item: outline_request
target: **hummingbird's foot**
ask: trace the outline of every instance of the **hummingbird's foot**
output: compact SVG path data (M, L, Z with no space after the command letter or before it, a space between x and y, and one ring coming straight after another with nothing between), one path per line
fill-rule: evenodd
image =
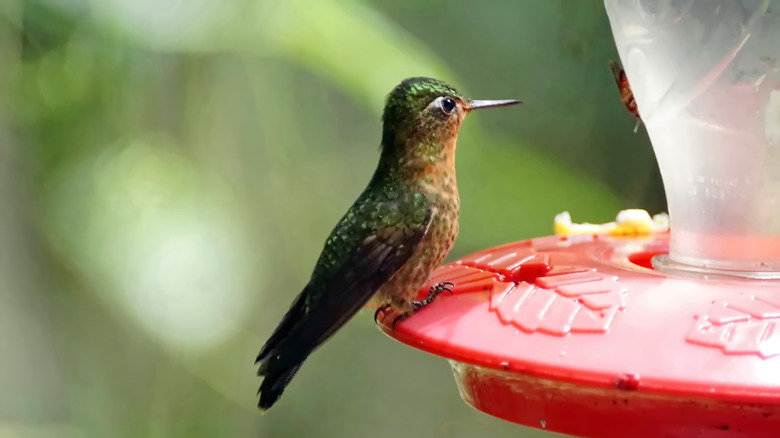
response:
M433 302L437 296L446 291L453 295L452 287L455 285L452 282L446 281L441 283L436 284L430 288L429 292L425 299L411 302L412 310L399 315L395 318L392 324L392 329L394 330L397 323L398 323L412 315L423 307Z
M451 287L455 286L452 282L447 281L436 284L430 288L429 292L425 299L418 301L412 301L412 305L415 311L416 311L434 301L436 297L445 291L449 292L452 296L453 293Z
M384 313L393 306L389 303L387 303L377 308L377 309L374 315L374 320L375 324L377 323L378 315L381 313L385 314Z

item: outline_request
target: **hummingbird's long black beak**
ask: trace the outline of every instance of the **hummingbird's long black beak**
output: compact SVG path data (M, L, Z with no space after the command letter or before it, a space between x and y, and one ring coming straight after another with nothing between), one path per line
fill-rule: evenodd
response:
M469 110L494 107L508 106L518 104L523 102L516 100L471 100L469 103Z

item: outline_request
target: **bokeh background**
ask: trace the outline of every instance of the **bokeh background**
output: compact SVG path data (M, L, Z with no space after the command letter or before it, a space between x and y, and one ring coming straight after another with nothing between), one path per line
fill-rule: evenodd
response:
M367 183L377 160L384 95L405 76L430 75L450 81L472 98L521 98L523 106L475 113L467 119L459 140L458 174L462 203L461 232L450 259L493 245L551 233L554 214L568 209L576 221L607 222L622 208L643 207L655 214L666 206L652 151L643 127L634 135L634 120L622 105L606 61L617 57L603 4L598 0L500 0L479 3L465 0L1 0L0 5L0 437L388 437L549 437L478 413L461 402L446 362L388 339L373 326L370 310L362 312L307 362L279 404L263 417L256 412L254 356L310 273L327 233Z

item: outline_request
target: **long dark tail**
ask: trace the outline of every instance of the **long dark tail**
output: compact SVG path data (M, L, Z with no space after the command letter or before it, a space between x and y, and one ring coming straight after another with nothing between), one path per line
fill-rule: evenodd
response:
M284 317L261 350L256 359L255 364L260 364L257 375L265 377L258 391L259 397L258 408L262 411L269 409L278 401L285 389L299 369L307 355L302 355L301 360L294 363L289 363L285 350L290 348L288 339L296 324L300 322L305 312L304 293L297 297Z
M277 402L285 389L309 355L349 320L370 298L373 293L379 286L379 281L370 282L366 281L356 282L354 272L336 277L342 281L349 281L347 287L339 283L328 285L334 290L343 292L338 294L327 291L312 295L309 284L296 299L280 323L259 353L255 363L259 365L258 375L265 377L259 389L260 400L258 405L261 410L267 410ZM314 304L307 302L313 295L318 298Z
M265 411L272 407L279 399L288 385L299 369L302 363L281 372L265 375L264 379L259 389L259 397L258 407L261 411Z

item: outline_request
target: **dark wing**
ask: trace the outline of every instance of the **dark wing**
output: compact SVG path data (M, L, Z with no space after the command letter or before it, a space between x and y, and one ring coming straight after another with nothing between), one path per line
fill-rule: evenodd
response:
M430 224L433 212L427 207L422 220L409 224L404 221L391 225L384 225L367 230L359 236L356 247L347 253L337 267L328 271L327 275L314 277L304 290L296 299L292 306L259 354L256 363L261 362L258 374L265 377L261 389L260 408L267 409L277 400L304 360L363 307L380 287L408 261L420 243Z

